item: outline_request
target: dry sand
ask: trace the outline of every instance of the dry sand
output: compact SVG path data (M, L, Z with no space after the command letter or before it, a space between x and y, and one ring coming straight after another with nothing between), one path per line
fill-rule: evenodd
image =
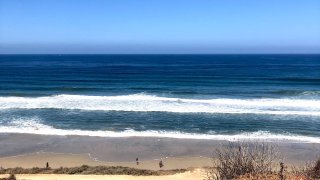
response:
M31 175L16 175L17 179L20 180L73 180L124 180L201 180L205 177L205 173L204 171L200 169L196 169L196 170L183 173L175 174L176 175L155 176L139 176L117 175L53 175L49 174L49 175L45 174ZM0 175L0 177L6 177L9 175Z

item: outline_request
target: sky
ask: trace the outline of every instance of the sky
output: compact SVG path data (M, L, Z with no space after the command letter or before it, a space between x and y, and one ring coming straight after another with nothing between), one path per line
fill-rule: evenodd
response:
M320 53L320 0L0 0L0 54L7 54L137 54L186 54L203 53L207 54L264 53Z

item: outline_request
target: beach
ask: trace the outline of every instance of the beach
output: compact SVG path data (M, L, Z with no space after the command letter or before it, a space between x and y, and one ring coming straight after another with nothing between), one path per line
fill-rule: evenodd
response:
M48 161L50 168L71 167L78 167L83 165L94 166L119 166L151 170L165 170L186 169L186 172L179 173L171 175L151 176L105 175L87 175L39 174L35 175L29 174L18 174L16 179L28 179L35 180L40 179L44 180L48 179L110 179L114 180L129 179L129 180L158 179L202 179L206 176L206 172L205 168L213 166L213 160L216 158L214 153L217 148L222 148L226 147L231 143L227 141L161 138L143 138L139 137L121 138L90 137L84 136L50 136L23 134L1 134L0 141L1 146L0 151L0 166L3 168L13 168L17 167L28 168L38 167L43 169ZM298 165L303 165L305 162L314 160L319 155L320 149L320 144L306 143L296 143L280 141L278 142L268 142L272 145L276 146L281 155L277 163L284 162L287 166ZM159 160L162 160L164 165L161 169L159 166ZM9 175L1 175L0 177L6 177ZM139 164L135 163L137 157ZM276 165L275 169L280 168Z
M177 174L173 175L157 176L138 176L118 175L51 175L44 175L46 174L38 175L18 175L16 176L18 180L20 179L37 180L53 180L51 179L60 180L66 180L64 179L73 180L86 180L90 179L99 180L107 180L105 179L112 180L160 180L164 179L169 180L189 180L202 179L206 176L202 170L195 170L195 171ZM7 175L0 175L0 179L2 177L7 177Z
M1 140L0 144L6 148L1 148L0 166L4 168L10 168L21 167L25 168L40 167L45 167L47 161L51 168L70 167L77 167L82 165L97 166L101 165L106 166L122 166L140 169L160 170L158 164L160 159L164 161L164 166L161 170L180 169L189 169L185 172L172 175L154 176L140 176L118 175L67 175L39 174L35 175L27 174L16 175L16 179L45 180L54 179L58 180L67 179L102 179L121 180L126 179L130 180L161 179L166 179L170 180L183 179L189 180L205 178L206 173L203 167L212 165L212 160L209 158L210 153L205 153L204 149L201 153L196 153L202 148L191 149L195 147L193 143L183 148L179 148L175 140L169 139L147 138L108 138L86 137L70 136L66 137L52 136L43 136L20 134L12 134L8 135L1 135ZM189 144L185 141L177 141L184 145ZM205 143L194 142L199 145L206 146ZM137 156L139 159L139 165L137 165L135 159ZM208 157L200 156L200 154L208 154ZM6 177L9 175L0 175L0 177ZM171 143L174 141L176 145L172 146Z
M0 136L0 142L1 146L0 153L0 166L8 168L11 167L22 167L26 168L39 167L44 167L47 161L52 168L67 167L72 167L84 165L97 166L97 165L120 166L154 170L160 170L158 163L162 158L164 165L163 170L174 169L199 168L207 166L212 166L212 159L214 156L215 149L227 147L230 142L226 141L181 139L165 138L143 138L139 137L123 138L107 138L79 136L46 136L22 134L9 134ZM297 143L282 141L270 142L270 144L275 145L280 153L282 161L289 164L301 164L314 159L319 155L320 149L320 144L308 143ZM139 165L135 164L138 157Z

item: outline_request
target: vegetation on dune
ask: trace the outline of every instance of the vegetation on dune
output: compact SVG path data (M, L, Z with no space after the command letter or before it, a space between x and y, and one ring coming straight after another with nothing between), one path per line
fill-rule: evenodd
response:
M214 165L207 170L207 180L227 180L231 179L242 180L257 180L261 179L276 180L315 180L320 179L320 158L316 162L310 163L302 167L292 167L290 172L287 171L287 168L283 162L281 161L279 152L275 146L271 144L258 142L244 143L237 142L235 143L230 143L229 146L219 149L215 151L215 156L213 159Z
M209 179L234 179L243 175L249 174L253 175L262 174L269 174L272 172L272 168L276 159L279 158L279 154L275 147L269 144L263 143L246 143L230 143L229 146L216 150L215 153L216 157L214 162L214 166L209 173Z
M11 174L10 174L8 178L0 178L0 180L16 180L16 179L15 175Z
M304 177L306 179L320 179L320 158L314 162L307 162L304 166L296 167L292 167L293 170L292 171L295 176L300 177Z

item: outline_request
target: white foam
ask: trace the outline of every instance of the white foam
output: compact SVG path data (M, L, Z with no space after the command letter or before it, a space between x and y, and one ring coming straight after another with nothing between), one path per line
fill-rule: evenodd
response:
M38 119L17 119L12 121L9 125L5 126L0 126L0 133L14 133L25 134L48 135L52 135L65 136L69 135L82 136L107 137L149 137L164 138L187 139L216 140L237 141L245 141L260 140L272 142L276 141L293 142L316 143L320 143L320 137L315 137L305 136L289 134L276 134L265 131L260 131L249 133L242 133L233 135L211 134L205 134L185 133L174 131L155 131L151 130L147 131L141 131L127 130L119 132L109 131L101 131L77 130L57 129L47 125L41 124Z
M320 116L320 100L300 99L273 99L269 98L253 99L230 99L226 98L208 99L186 99L163 97L141 94L132 94L134 95L114 96L95 96L73 95L62 95L42 97L0 97L0 109L41 109L45 108L62 109L96 110L113 111L139 111L150 112L148 111L163 112L190 113L246 113L261 114L302 115L307 115Z

